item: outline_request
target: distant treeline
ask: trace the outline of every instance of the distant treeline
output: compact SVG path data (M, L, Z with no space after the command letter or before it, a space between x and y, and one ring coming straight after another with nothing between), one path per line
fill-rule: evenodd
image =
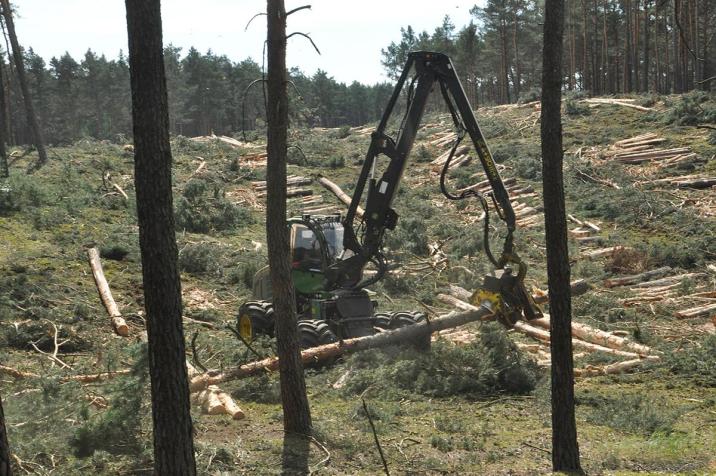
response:
M563 71L566 88L596 95L639 92L664 94L716 87L716 2L712 0L567 0L565 4L565 17ZM452 58L472 104L507 103L538 98L541 80L543 0L486 0L484 8L472 7L471 13L475 21L458 30L447 16L431 35L426 31L419 33L409 26L401 29L401 39L383 50L383 63L390 75L397 77L409 50L434 50L448 53Z
M131 107L127 58L122 54L116 59L108 59L89 50L79 62L67 53L59 58L52 58L48 64L29 48L25 53L25 63L33 99L47 140L50 144L67 143L87 136L103 139L114 139L120 134L131 136ZM236 63L210 51L203 55L192 47L183 57L180 49L170 45L164 49L169 95L171 133L191 136L209 134L228 134L243 130L252 130L263 123L265 117L262 82L251 83L262 78L261 66L249 59ZM367 86L354 82L348 85L336 81L321 69L310 77L293 68L290 72L292 84L289 89L292 100L292 122L301 124L328 127L363 124L377 118L392 90L389 83ZM5 87L8 92L8 135L11 143L31 143L19 88L6 61L2 66L5 73Z
M716 83L716 58L716 3L712 0L577 0L566 2L564 73L565 88L596 95L638 92L662 94L709 88ZM458 30L447 15L433 33L415 31L409 26L401 29L401 38L383 49L382 61L388 75L395 80L400 73L410 50L443 51L451 56L473 106L538 99L541 78L542 32L542 0L487 0L485 8L472 7L474 21ZM116 139L118 135L131 136L129 72L126 56L111 60L90 51L79 61L66 54L47 63L29 48L25 51L25 62L33 98L46 139L51 144L68 143L87 136L103 139ZM262 84L259 80L247 91L248 86L262 77L261 66L249 58L237 63L210 51L204 54L191 47L187 52L170 45L164 50L169 90L171 133L184 135L229 134L262 127L265 116ZM328 127L363 124L379 119L393 88L389 82L372 85L339 83L321 69L310 77L294 68L290 71L291 124ZM1 63L6 98L9 143L31 143L17 80L6 60ZM440 108L441 101L435 100L428 107Z

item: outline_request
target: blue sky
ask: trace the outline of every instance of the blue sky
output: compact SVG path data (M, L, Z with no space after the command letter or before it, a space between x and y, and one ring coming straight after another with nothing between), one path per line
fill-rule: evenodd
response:
M381 0L286 0L287 9L307 4L312 4L312 10L305 10L289 17L289 30L310 33L323 55L318 55L306 40L298 36L289 40L287 63L311 74L319 67L340 81L372 83L387 80L380 63L380 50L398 38L400 27L410 24L418 31L426 29L431 33L447 13L458 28L470 21L469 9L476 3L483 4L482 0L403 0L399 1ZM88 48L113 58L122 50L127 51L124 0L22 0L13 2L17 7L16 27L21 44L33 47L36 53L48 60L67 51L78 60ZM265 31L265 17L254 20L246 33L243 28L254 14L265 10L265 0L162 0L164 44L172 43L187 49L193 45L203 52L211 48L215 53L224 54L235 61L251 57L260 63Z

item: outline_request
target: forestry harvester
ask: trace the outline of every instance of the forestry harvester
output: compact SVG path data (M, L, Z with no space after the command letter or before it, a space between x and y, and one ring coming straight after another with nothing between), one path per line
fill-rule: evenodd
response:
M538 317L542 314L523 285L527 267L514 251L515 214L505 187L450 59L445 54L423 51L410 53L380 122L374 132L346 216L301 216L289 220L292 258L292 272L297 304L299 332L303 348L326 344L340 339L370 335L385 329L394 329L425 320L424 314L417 312L376 312L376 305L366 288L382 279L389 270L383 251L385 231L394 229L399 217L392 206L431 91L437 84L450 112L456 129L457 137L440 175L439 186L445 197L455 201L475 197L484 209L484 244L486 254L496 271L485 277L483 285L472 297L473 304L487 307L506 323ZM260 334L274 335L274 321L269 270L263 267L254 278L253 299L240 306L237 327L241 336L249 342ZM455 152L465 135L469 135L492 190L485 195L470 189L455 193L447 189L446 176ZM489 227L488 197L493 203L498 217L507 226L500 256L492 255L488 239ZM388 122L409 78L406 110L395 139L386 133ZM384 165L380 176L375 176L379 158ZM363 273L369 263L375 268L372 274ZM361 202L365 204L363 214L358 213Z

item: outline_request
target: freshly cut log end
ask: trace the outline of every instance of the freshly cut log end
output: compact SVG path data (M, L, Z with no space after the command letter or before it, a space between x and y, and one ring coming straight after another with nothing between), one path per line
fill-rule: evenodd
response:
M126 322L122 317L117 316L112 318L112 326L116 333L118 335L122 337L128 337L130 333L129 328Z

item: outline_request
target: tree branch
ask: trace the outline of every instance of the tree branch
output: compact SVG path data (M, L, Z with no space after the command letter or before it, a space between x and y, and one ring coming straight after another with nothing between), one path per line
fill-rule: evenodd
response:
M260 16L267 16L267 13L263 12L259 13L258 13L251 18L247 23L244 31L246 32L252 21L256 18Z
M374 438L377 447L384 467L385 475L390 476L388 465L378 438L376 430L371 416L365 400L362 396L361 398L362 404L370 425Z
M297 12L301 10L307 9L311 9L311 5L305 5L293 9L289 11L286 13L286 17L290 16L292 14Z
M294 32L288 35L287 34L286 41L290 38L295 35L299 35L304 37L308 39L312 45L319 55L321 55L321 53L312 39L308 34L300 32Z

